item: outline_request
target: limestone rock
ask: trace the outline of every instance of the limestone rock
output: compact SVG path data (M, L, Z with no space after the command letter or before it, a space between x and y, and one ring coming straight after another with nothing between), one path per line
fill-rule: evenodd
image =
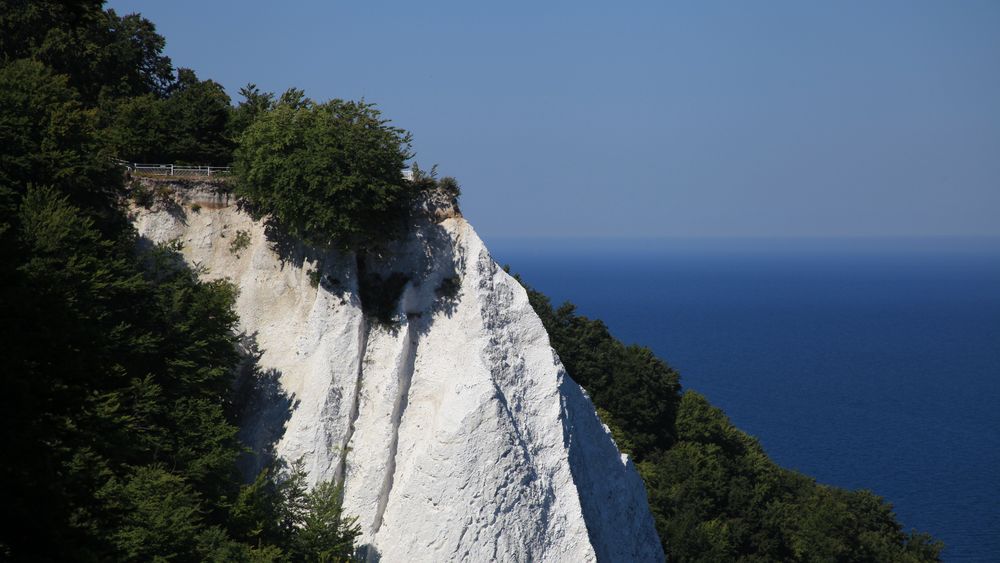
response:
M264 458L270 451L287 460L303 459L311 481L344 479L346 512L358 516L369 561L660 561L664 559L641 480L630 461L620 453L585 393L565 372L521 286L496 264L480 239L457 210L430 214L382 256L359 263L354 256L314 251L297 244L270 240L265 228L210 186L197 186L177 195L175 204L136 210L134 222L141 235L155 242L180 240L185 260L204 269L204 278L230 278L240 290L236 308L254 361L257 389L242 437ZM366 317L359 296L359 275L405 282L389 325ZM237 237L250 239L243 249L232 243Z

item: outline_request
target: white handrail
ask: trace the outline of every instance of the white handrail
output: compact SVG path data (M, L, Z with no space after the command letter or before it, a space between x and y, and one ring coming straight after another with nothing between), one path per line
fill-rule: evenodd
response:
M171 164L131 163L115 159L119 164L136 173L147 175L176 176L202 176L225 175L231 173L231 167L209 166L194 166Z
M231 173L231 167L210 166L206 165L202 166L193 166L170 164L132 163L114 158L114 162L136 173L148 175L175 176L201 176L226 175ZM412 170L406 167L402 172L403 177L408 180L413 180Z

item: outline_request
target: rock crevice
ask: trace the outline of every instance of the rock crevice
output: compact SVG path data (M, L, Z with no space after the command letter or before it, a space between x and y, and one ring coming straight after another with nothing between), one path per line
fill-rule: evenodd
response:
M360 391L363 379L363 361L358 361L357 366L357 374L348 417L348 426L340 447L340 460L333 480L338 483L343 483L346 462L349 451L349 445L354 432L356 423L359 413ZM362 317L358 325L358 347L357 358L365 358L370 327L368 321Z
M388 451L384 481L378 499L373 526L373 533L378 533L393 485L396 467L396 459L399 443L399 428L407 405L409 392L414 371L414 364L417 348L417 335L413 332L413 323L407 322L404 329L403 348L400 354L397 381L397 391L390 422L392 430Z

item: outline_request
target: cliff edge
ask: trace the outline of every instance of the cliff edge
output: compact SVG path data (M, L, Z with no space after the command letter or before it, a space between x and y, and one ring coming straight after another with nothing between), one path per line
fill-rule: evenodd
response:
M647 502L645 488L633 465L617 448L586 394L565 372L521 286L495 263L480 238L457 210L439 201L425 207L405 239L393 244L381 256L362 259L333 251L318 252L277 235L239 209L223 189L209 184L174 185L155 182L163 197L149 208L134 208L134 223L141 236L153 242L180 241L184 258L207 279L228 278L240 289L236 307L245 336L252 392L242 437L257 453L247 470L257 469L273 454L285 460L303 460L311 481L343 479L345 511L358 517L368 561L662 561L664 557ZM388 305L380 320L362 307L361 294Z

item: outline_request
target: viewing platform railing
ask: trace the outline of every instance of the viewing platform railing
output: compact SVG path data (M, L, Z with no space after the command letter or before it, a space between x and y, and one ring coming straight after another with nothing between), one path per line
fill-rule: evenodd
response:
M223 176L231 174L231 167L209 166L194 166L171 164L133 163L114 158L114 162L137 175L175 177L202 177ZM402 170L403 177L408 180L413 180L412 169L407 168Z
M231 167L211 166L195 166L171 164L133 163L116 159L116 163L126 168L136 175L153 176L178 177L203 177L224 176L231 173Z

